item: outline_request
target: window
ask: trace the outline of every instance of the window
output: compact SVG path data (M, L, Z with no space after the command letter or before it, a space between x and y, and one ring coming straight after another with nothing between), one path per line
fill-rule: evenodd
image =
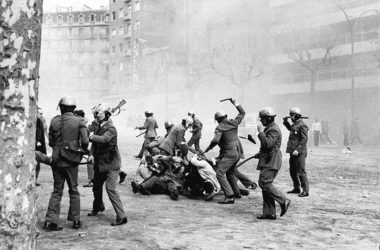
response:
M68 32L69 30L69 37L72 37L72 28L69 28Z
M62 25L63 21L63 17L60 15L57 17L57 21L58 25Z
M83 28L79 28L79 36L82 36L83 34Z
M95 14L90 14L90 23L93 23L91 24L95 23Z
M122 8L120 9L119 10L119 16L118 14L120 20L121 19L124 17L124 9Z
M73 15L70 14L68 17L68 22L69 24L73 24L74 23L74 19Z
M122 54L123 50L123 44L121 44L123 43L119 44L119 50Z
M85 22L85 17L82 13L80 16L79 14L79 23L82 24Z
M94 27L91 27L90 30L90 34L92 39L94 36Z
M122 71L123 71L124 67L124 66L123 62L120 62L119 66L119 70Z
M138 0L135 1L134 10L135 12L139 11L141 7L140 5L140 1Z
M112 33L111 34L112 36L116 36L116 29L112 29Z
M140 21L138 20L136 20L134 24L134 28L135 30L139 30L140 28Z
M113 21L116 20L116 12L114 10L112 13L112 19Z
M109 27L106 27L105 32L105 36L107 36L108 38L109 34Z
M115 46L112 46L112 51L111 52L113 56L116 52L116 50Z
M79 41L79 52L83 52L84 50L84 41Z
M129 24L128 23L126 31L126 35L131 35L131 25Z
M119 35L123 35L124 31L124 27L123 26L119 26Z
M116 1L117 0L112 0L112 3L115 3Z
M109 22L109 14L106 14L105 17L105 22Z

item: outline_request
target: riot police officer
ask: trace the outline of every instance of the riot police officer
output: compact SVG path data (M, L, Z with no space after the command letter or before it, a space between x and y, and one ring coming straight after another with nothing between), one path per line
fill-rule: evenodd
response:
M82 157L82 152L86 149L89 143L85 120L81 117L73 115L73 112L76 107L76 103L73 97L69 96L61 97L58 105L62 114L55 117L51 120L49 131L49 144L53 149L52 158L55 163L52 168L54 183L54 189L50 198L44 226L46 230L58 231L64 229L58 224L60 213L60 206L65 180L69 189L70 205L68 215L68 220L73 222L73 228L77 229L81 227L80 214L80 195L78 189L78 166Z
M290 131L289 138L287 145L286 152L290 154L289 163L290 169L290 173L293 183L293 190L287 192L299 194L299 197L307 197L309 194L309 185L305 169L305 162L307 155L308 128L308 127L303 121L301 111L298 107L294 107L290 109L289 116L285 117L283 123L288 130ZM291 125L289 122L289 117L293 123ZM300 186L301 186L303 190L301 194Z

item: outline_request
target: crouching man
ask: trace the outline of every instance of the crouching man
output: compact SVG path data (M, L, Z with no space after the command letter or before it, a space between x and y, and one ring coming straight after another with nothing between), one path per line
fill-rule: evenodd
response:
M117 130L108 120L111 115L111 111L107 104L99 104L94 112L95 117L99 124L99 128L95 132L90 134L89 138L93 145L94 169L94 182L93 191L94 199L92 211L87 216L96 216L100 212L105 210L102 197L103 185L106 181L106 191L116 213L116 221L111 224L113 226L121 225L127 223L127 218L125 214L121 200L117 190L117 185L121 163L120 156L117 145Z

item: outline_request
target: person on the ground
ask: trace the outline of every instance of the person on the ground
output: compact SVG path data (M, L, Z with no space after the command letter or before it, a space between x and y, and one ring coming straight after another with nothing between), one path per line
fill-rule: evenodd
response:
M134 157L141 159L143 156L146 149L147 145L155 139L157 135L156 129L158 128L157 122L153 116L153 112L152 112L148 110L146 112L145 110L145 115L146 119L144 125L139 127L138 126L134 129L143 130L145 130L145 134L144 138L145 138L141 149L139 153Z
M58 225L60 213L60 205L65 182L66 180L69 190L70 203L67 220L73 221L73 228L78 230L81 226L80 215L80 195L78 189L78 165L82 158L82 151L86 149L89 143L86 125L84 119L73 114L76 104L74 97L66 96L60 99L59 104L61 115L54 117L51 121L49 129L49 144L53 149L52 158L56 165L52 168L54 183L54 189L51 195L44 225L44 230L58 231L64 228Z
M118 148L117 141L117 130L108 120L111 115L111 110L106 103L99 104L95 111L96 120L98 121L99 127L95 133L93 131L90 135L89 138L93 145L92 151L94 159L94 182L93 191L94 199L92 211L87 216L95 216L100 212L104 211L105 209L102 197L103 191L103 184L106 183L106 191L116 213L116 221L111 224L113 226L121 225L127 223L127 219L117 188L117 180L121 164L121 159Z
M240 198L240 190L237 184L237 180L235 174L236 166L240 158L241 152L239 148L238 131L238 127L245 115L245 112L241 105L231 98L230 101L237 109L239 113L235 119L227 119L227 115L223 112L215 112L214 119L219 123L215 130L215 135L209 146L205 149L205 154L217 145L219 146L220 150L217 160L218 161L216 173L217 173L217 177L225 196L224 200L217 203L222 204L234 204L234 198Z
M257 170L260 170L259 181L259 185L262 190L263 202L263 213L257 216L257 219L264 219L275 220L276 218L275 200L279 203L281 208L281 212L280 216L283 216L287 211L291 201L284 196L273 184L273 182L281 167L282 163L282 155L280 150L282 138L281 130L278 125L274 122L276 114L271 107L266 107L259 111L259 116L261 123L257 126L258 136L261 143L259 153L254 156L259 159L257 167Z
M301 111L298 107L294 107L290 109L289 116L285 117L283 123L290 132L286 150L286 153L289 153L290 157L289 159L290 173L293 183L293 189L286 193L294 193L299 194L299 197L305 197L309 196L309 184L305 168L305 162L307 155L308 128L308 127L303 121ZM292 126L289 122L289 118L292 120ZM303 188L301 193L300 185Z
M192 120L192 124L189 132L193 134L187 144L189 148L190 151L194 153L199 152L201 151L200 146L200 140L202 135L202 131L203 125L201 121L195 116L195 112L194 111L190 111L189 110L188 115ZM192 150L192 145L194 145L195 151L193 148Z

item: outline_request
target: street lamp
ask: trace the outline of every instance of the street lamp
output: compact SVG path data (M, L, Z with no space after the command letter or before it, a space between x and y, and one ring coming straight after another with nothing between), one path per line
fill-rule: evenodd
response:
M336 4L338 8L342 11L345 17L349 27L350 31L351 52L351 120L353 120L355 116L355 102L354 104L355 98L355 94L354 96L355 90L355 78L354 53L355 53L354 46L354 35L356 23L361 17L370 12L375 12L378 16L380 13L378 10L374 9L364 10L359 16L355 17L357 18L349 16L342 6Z

